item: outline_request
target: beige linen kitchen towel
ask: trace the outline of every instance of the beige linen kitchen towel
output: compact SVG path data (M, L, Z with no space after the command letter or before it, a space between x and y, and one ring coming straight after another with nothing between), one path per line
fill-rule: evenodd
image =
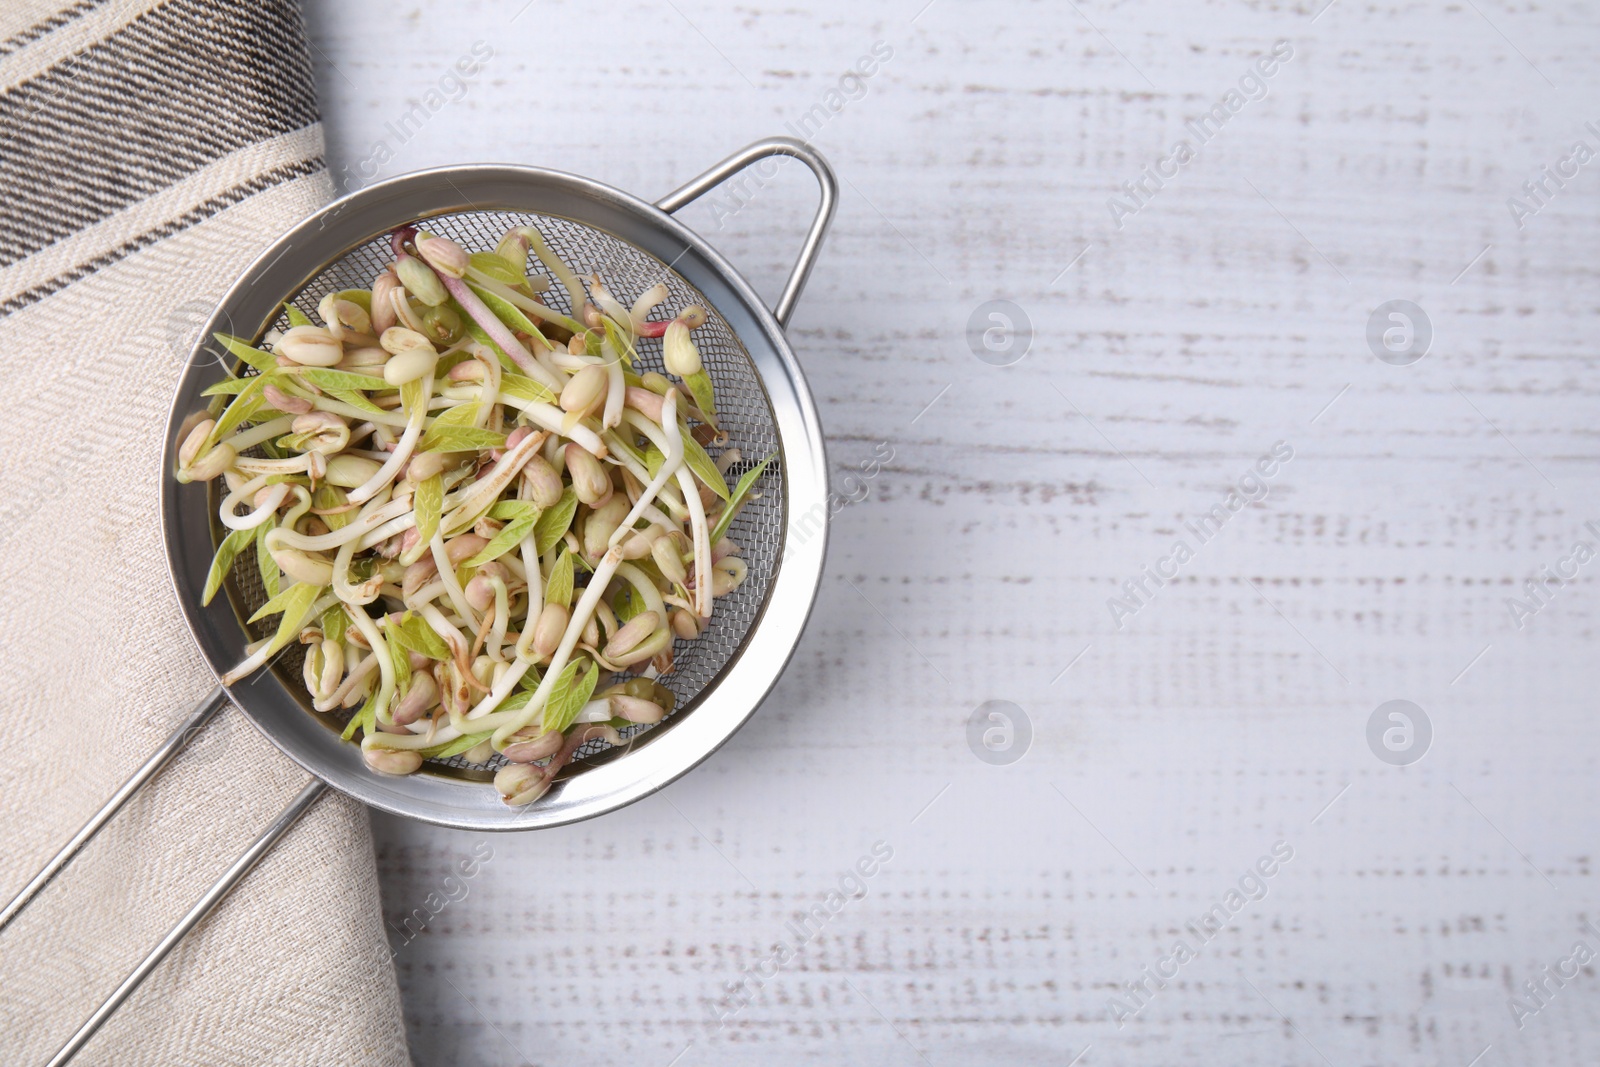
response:
M164 420L195 330L228 285L276 236L330 198L305 37L296 0L82 1L64 9L30 0L0 3L0 683L4 752L0 759L0 900L8 900L215 684L192 644L169 585L157 511ZM357 804L326 795L210 918L186 940L77 1057L77 1065L330 1067L408 1063L397 990L382 924L367 815ZM47 1059L308 779L230 708L0 936L0 1064L24 1067Z

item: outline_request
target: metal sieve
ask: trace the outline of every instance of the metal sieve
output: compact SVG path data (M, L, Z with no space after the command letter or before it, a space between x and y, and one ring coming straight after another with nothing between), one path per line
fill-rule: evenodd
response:
M207 324L180 382L169 418L161 505L164 536L175 591L203 657L219 678L247 657L246 644L268 634L243 622L266 598L252 567L236 567L224 597L202 607L201 594L218 537L216 486L173 480L179 427L186 416L207 406L202 391L225 376L227 365L210 339L214 331L257 339L274 325L286 325L285 301L310 314L329 289L366 288L389 261L388 233L415 221L472 249L491 248L510 226L535 224L555 252L579 273L597 270L624 303L659 281L669 286L668 307L702 304L709 315L694 337L716 387L720 422L748 465L776 455L761 482L766 491L742 510L730 531L750 569L744 584L718 603L709 628L696 642L676 641L674 670L659 680L677 696L674 712L655 727L634 727L621 747L590 742L537 803L508 809L487 784L494 766L435 760L405 778L378 776L364 766L357 746L340 741L341 719L312 711L300 677L297 643L271 668L210 695L0 914L1 930L143 784L155 776L222 707L235 703L276 746L315 777L50 1062L64 1064L193 926L209 912L328 787L392 814L461 829L496 831L553 827L609 812L658 790L709 756L747 720L779 677L802 633L820 579L826 539L827 472L821 428L809 390L783 331L813 265L836 206L836 182L826 162L806 144L786 137L752 143L653 205L591 179L539 168L493 165L441 168L397 177L350 194L303 221L269 248L232 287ZM785 287L770 312L735 268L672 214L760 159L781 155L801 159L818 178L822 198ZM661 369L660 340L647 338L638 347L646 369ZM559 285L545 299L570 314Z

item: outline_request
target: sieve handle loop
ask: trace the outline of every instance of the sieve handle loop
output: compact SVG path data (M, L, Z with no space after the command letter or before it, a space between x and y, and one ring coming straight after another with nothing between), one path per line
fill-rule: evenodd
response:
M838 187L833 171L824 158L807 143L791 137L771 137L753 143L726 158L680 188L657 201L656 207L670 215L758 161L773 156L793 157L806 164L817 178L820 186L820 202L793 269L773 309L773 314L781 326L786 326L817 258L837 205Z

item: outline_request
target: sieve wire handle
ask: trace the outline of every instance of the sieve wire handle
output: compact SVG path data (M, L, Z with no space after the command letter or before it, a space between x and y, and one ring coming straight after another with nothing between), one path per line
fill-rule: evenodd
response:
M134 794L165 767L230 700L220 686L201 701L184 721L32 879L18 893L0 912L0 930L4 929L59 872L67 866Z
M49 1062L48 1067L61 1067L70 1061L108 1019L191 930L210 914L242 879L260 862L276 843L329 788L321 781L313 778L191 908L172 930L158 943L56 1054Z
M824 158L807 143L791 137L772 137L755 142L729 156L683 186L659 200L655 206L667 213L674 213L758 161L773 156L793 157L806 164L816 177L820 186L820 202L793 269L773 309L773 314L781 326L786 326L817 258L837 205L838 187L833 171Z

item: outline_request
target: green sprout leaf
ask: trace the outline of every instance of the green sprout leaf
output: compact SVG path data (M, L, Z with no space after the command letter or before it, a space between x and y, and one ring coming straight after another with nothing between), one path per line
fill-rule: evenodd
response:
M527 402L540 402L554 405L557 401L556 395L547 387L533 379L509 371L502 373L499 393Z
M335 512L330 509L342 507L348 503L348 496L343 488L325 482L318 486L313 498L313 504L317 509L330 512L320 516L330 530L339 530L353 521L353 512L349 511Z
M600 673L599 669L592 663L581 681L575 679L579 668L588 661L583 658L574 658L554 681L542 718L544 730L564 731L571 726L593 693Z
M632 584L625 584L612 600L612 608L619 623L625 624L632 619L646 610L643 598Z
M575 573L572 553L564 547L551 570L546 586L544 597L547 604L553 603L570 608L574 589L574 577Z
M684 433L682 437L685 463L696 476L724 501L730 500L730 492L724 477L714 462L699 444L690 434Z
M499 283L508 287L514 287L525 283L527 278L506 259L493 252L475 252L468 257L471 266Z
M277 363L275 355L262 349L253 347L240 338L221 333L214 333L212 337L231 354L245 363L261 371L276 369Z
M362 707L351 718L340 736L344 740L349 741L359 728L369 733L374 730L377 701L382 687L374 680L371 684L371 691Z
M245 378L230 378L209 387L202 391L202 396L227 395L235 395L243 391L251 385L253 377Z
M727 531L737 514L744 504L751 489L776 456L775 452L758 465L745 473L738 481L729 500L710 535L710 541L714 546Z
M273 655L297 636L307 623L316 601L326 587L300 581L273 599L284 601L278 610L284 612L278 628L267 647L267 655Z
M247 378L247 384L235 397L217 421L209 436L207 449L245 422L253 418L263 406L262 393L266 385L279 381L282 377L275 369Z
M528 517L536 520L541 512L539 508L530 502L520 500L507 499L498 501L489 509L488 514L490 518L505 521L514 521Z
M207 605L211 602L233 564L239 552L254 540L254 530L232 530L217 548L203 591L202 604Z
M474 424L480 409L479 402L468 402L449 408L432 418L419 444L419 450L439 452L470 451L503 447L505 440L504 434L478 428Z
M284 613L287 619L299 614L304 614L306 609L321 591L324 587L303 582L297 582L272 597L255 612L246 622L254 623L273 614Z
M361 393L351 390L330 389L325 391L335 399L365 412L379 414L387 413Z
M474 427L481 406L479 402L474 401L459 404L444 410L430 420L429 429L463 427Z
M575 490L568 486L557 503L540 516L534 528L537 553L541 557L551 550L563 537L571 526L576 513L578 502Z
M407 650L416 652L431 659L443 661L451 659L448 647L443 640L422 617L408 612L401 622L388 625L392 644L398 644Z
M306 367L296 373L305 381L329 392L336 390L358 392L364 390L380 391L394 389L381 376L316 367Z
M446 453L484 450L505 447L506 434L470 427L455 427L447 426L441 429L437 427L426 432L418 446L419 451Z
M716 410L714 390L709 374L702 370L684 378L684 382L695 399L696 405L702 413L712 420L716 420Z
M430 542L437 531L441 517L444 493L442 475L436 474L423 480L415 490L413 506L416 518L416 528L420 544Z
M395 694L400 697L411 681L412 671L409 659L409 651L406 645L396 637L397 626L390 620L386 618L383 623L387 648L395 681Z
M336 297L356 304L370 315L372 295L370 290L362 289L350 289L337 292Z
M336 605L325 610L321 618L321 625L325 639L343 643L348 627L348 617L341 605Z
M622 359L626 367L633 367L637 354L627 334L608 316L602 316L602 321L605 337L615 351Z
M549 346L539 328L520 308L485 288L468 282L471 289L496 316L508 327L535 337Z
M404 410L408 413L413 412L428 402L428 390L423 379L414 379L401 386L400 393Z
M280 589L280 569L268 550L266 543L266 534L276 527L276 520L270 519L255 528L255 538L257 565L265 590L270 597L278 595Z
M495 559L518 546L524 537L533 531L539 517L537 512L511 521L503 528L476 554L461 565L467 568L480 566Z
M469 277L466 281L469 287L503 322L512 328L536 334L538 329L530 330L522 323L533 325L527 314L522 310L491 291L485 286ZM582 334L586 329L583 324L553 309L537 313L541 319L557 324L575 334ZM463 322L471 322L470 317L463 312L462 316Z

